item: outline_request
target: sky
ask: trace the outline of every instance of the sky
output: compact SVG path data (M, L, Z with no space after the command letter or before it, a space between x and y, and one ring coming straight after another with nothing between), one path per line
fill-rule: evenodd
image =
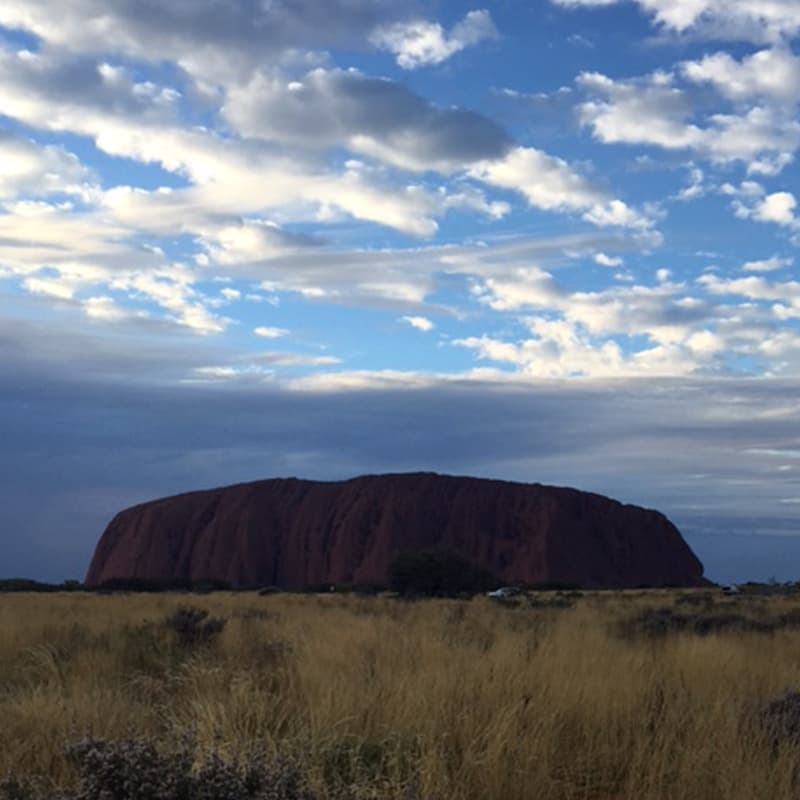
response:
M714 580L800 580L800 168L800 4L795 0L503 0L488 4L363 0L2 0L0 15L0 577L81 578L101 532L118 509L167 494L269 477L341 479L365 473L424 470L572 486L663 511L675 522Z

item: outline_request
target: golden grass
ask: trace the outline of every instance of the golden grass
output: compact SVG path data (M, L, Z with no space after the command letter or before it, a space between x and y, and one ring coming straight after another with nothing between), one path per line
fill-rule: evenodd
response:
M403 798L413 784L421 797L442 800L747 800L796 798L799 750L788 741L775 748L753 721L754 711L787 688L800 687L800 630L764 633L672 634L661 640L619 638L614 623L648 605L672 605L676 593L584 595L570 609L507 608L485 600L404 602L390 599L331 596L216 594L200 597L173 595L69 595L0 595L0 772L44 773L53 785L69 785L76 777L63 755L64 745L87 732L106 739L141 733L168 744L189 729L202 743L237 752L254 743L301 757L320 793L340 783L356 785L364 797ZM230 620L214 646L191 649L181 648L159 622L179 605L196 604ZM771 598L765 606L747 598L735 601L749 614L775 614L798 605L792 598Z

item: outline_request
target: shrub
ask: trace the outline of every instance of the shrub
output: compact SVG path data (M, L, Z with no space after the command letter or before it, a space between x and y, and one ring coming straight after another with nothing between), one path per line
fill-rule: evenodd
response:
M767 634L782 630L800 627L800 612L794 609L776 616L758 619L731 612L689 614L680 612L670 607L659 607L646 609L624 620L619 624L617 632L624 638L661 637L671 633L684 632L702 636L725 632L738 633L756 633Z
M63 587L56 584L49 583L23 578L0 579L0 592L4 593L19 592L54 592L62 590Z
M697 607L697 606L708 607L712 605L714 601L712 596L707 593L691 593L689 594L683 594L677 597L675 601L676 605L685 605Z
M762 728L776 747L784 741L795 745L800 744L800 692L790 690L766 703L759 712L758 718Z
M295 762L286 758L268 758L258 751L251 751L233 758L227 758L215 750L200 755L190 737L186 737L171 751L161 750L152 740L142 737L111 741L89 737L70 745L65 753L78 770L78 787L73 791L54 796L46 793L39 784L10 777L0 783L0 800L315 800L304 773Z
M117 591L122 592L152 593L171 592L183 592L208 593L215 591L230 591L233 587L229 581L215 578L202 578L194 579L186 577L160 578L145 578L130 577L126 578L110 578L91 588L96 591L104 593Z
M193 607L181 606L163 620L163 625L177 636L179 643L185 646L191 646L207 644L215 640L225 627L226 619L209 617L209 612L205 609Z
M184 742L174 754L163 754L147 739L137 738L114 742L88 738L67 747L67 756L78 768L81 780L72 800L120 800L183 800L191 797L191 769L193 761L192 747Z
M233 587L229 581L218 579L199 579L193 581L191 589L194 593L198 593L207 594L216 591L231 591Z
M618 627L618 633L624 638L630 639L641 638L655 638L662 637L670 633L683 631L687 630L691 617L677 612L673 609L668 607L646 609L622 621Z
M465 593L484 591L496 585L497 581L486 568L471 562L459 554L452 551L435 549L401 553L391 563L388 570L389 589L402 595L455 596Z
M34 783L29 780L21 779L15 776L8 776L0 781L0 800L32 800L41 796L43 793Z
M564 595L560 595L555 597L542 598L532 597L528 599L528 605L534 609L568 609L574 607L574 601L568 596Z

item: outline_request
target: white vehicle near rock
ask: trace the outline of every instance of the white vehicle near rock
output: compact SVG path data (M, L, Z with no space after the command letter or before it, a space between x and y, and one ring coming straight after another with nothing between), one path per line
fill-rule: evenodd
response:
M487 592L487 597L500 600L508 599L521 593L521 589L519 587L505 586L489 592Z

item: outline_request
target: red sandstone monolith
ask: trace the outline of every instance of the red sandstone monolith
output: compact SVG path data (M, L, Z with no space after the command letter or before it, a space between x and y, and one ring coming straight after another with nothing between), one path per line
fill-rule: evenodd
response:
M114 517L98 542L85 582L94 586L110 579L218 579L237 585L271 585L294 588L325 584L385 583L390 561L400 552L434 548L451 549L492 571L502 582L527 584L548 582L593 587L682 586L703 585L702 566L676 528L663 514L576 489L426 473L365 476L337 482L308 481L294 478L265 480L158 499L122 511Z

